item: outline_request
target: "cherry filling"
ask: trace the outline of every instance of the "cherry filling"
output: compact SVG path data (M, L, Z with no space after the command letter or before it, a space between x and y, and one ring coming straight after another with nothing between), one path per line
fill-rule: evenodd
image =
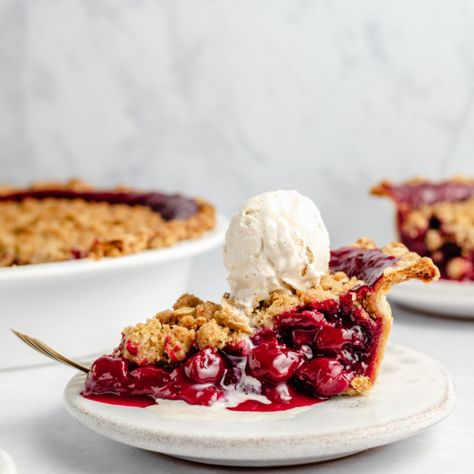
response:
M373 286L381 277L385 269L395 264L399 259L393 256L384 254L380 249L363 249L355 247L343 247L331 252L330 269L334 272L341 271L347 274L365 282L365 286Z
M422 182L415 184L405 184L396 186L392 185L388 186L388 191L397 204L407 207L416 208L426 205L431 205L438 202L451 202L462 201L474 197L474 187L471 183L453 182L445 182L439 183Z
M269 406L285 409L343 393L349 388L352 380L358 376L372 377L377 345L381 330L381 323L370 318L367 313L354 303L355 293L346 293L338 300L328 300L305 305L283 313L276 317L273 329L262 329L251 337L248 345L243 344L218 350L208 347L194 353L184 362L165 367L158 367L154 365L134 366L125 359L108 356L104 356L95 361L86 380L84 395L113 394L121 396L144 395L159 399L183 400L191 404L210 405L220 399L229 400L236 392L247 395L248 400L238 409L269 410ZM269 405L261 404L262 396L266 398Z
M28 198L35 199L45 199L49 198L62 199L82 199L88 202L104 202L110 204L124 204L132 206L137 205L145 206L160 214L165 220L184 219L194 215L197 211L197 203L192 199L176 194L172 195L163 193L153 192L148 193L113 191L92 191L88 192L57 189L49 189L47 190L34 190L22 191L0 195L0 202L5 201L15 201L20 202Z

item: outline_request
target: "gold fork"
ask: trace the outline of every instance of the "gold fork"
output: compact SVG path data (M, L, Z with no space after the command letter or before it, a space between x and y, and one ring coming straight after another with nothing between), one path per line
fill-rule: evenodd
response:
M89 373L89 368L64 356L53 349L41 341L35 338L19 332L13 329L10 330L21 340L26 344L40 353L50 358L66 365L80 370L86 373Z

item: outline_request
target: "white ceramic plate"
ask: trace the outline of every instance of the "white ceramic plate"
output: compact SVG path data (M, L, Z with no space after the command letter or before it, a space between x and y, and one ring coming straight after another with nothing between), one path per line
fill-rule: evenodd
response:
M466 282L457 282L441 280L433 283L427 284L414 280L411 280L396 286L390 291L389 298L400 305L420 311L441 315L449 317L474 319L474 283Z
M402 346L393 345L388 348L378 383L369 397L342 397L308 407L273 413L234 412L220 408L196 407L180 402L161 401L159 405L146 408L138 408L110 405L85 399L79 394L83 388L84 374L77 374L65 389L65 403L68 410L80 423L95 432L117 441L137 447L203 463L238 466L270 466L293 465L334 459L409 437L440 421L452 410L455 398L452 379L440 363L425 355Z
M0 474L16 474L17 471L14 463L10 455L5 451L1 449L0 450Z

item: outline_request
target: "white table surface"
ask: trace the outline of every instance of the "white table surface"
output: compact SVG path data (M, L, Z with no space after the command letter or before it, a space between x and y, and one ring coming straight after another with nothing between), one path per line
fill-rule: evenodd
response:
M51 474L80 473L200 473L249 472L248 468L242 469L199 465L119 444L88 431L72 419L63 407L62 396L64 386L73 374L70 368L57 365L47 365L42 367L0 372L0 447L10 453L17 465L19 473ZM474 321L453 320L416 314L394 306L395 322L391 340L417 349L438 358L451 371L456 383L458 398L457 406L449 417L427 431L412 438L387 446L370 450L341 460L292 468L260 469L256 472L293 473L365 473L370 472L397 473L473 473L474 467ZM217 255L203 263L199 262L189 287L206 297L217 296L225 283L216 283L215 291L209 290L208 281L220 281L223 274ZM209 272L209 278L202 278L202 272Z

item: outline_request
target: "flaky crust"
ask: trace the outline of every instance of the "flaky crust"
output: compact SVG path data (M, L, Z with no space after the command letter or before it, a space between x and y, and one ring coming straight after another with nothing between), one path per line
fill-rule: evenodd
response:
M388 285L387 290L396 283L400 283L408 279L413 278L428 282L439 278L439 271L430 258L420 256L416 253L411 251L403 244L399 242L393 242L381 248L383 253L390 256L396 257L398 261L384 271L383 276L378 284L383 284L384 288ZM365 249L369 250L373 249L377 249L377 245L371 240L367 238L361 238L352 245L353 247Z
M436 280L440 277L438 268L429 257L422 257L415 253L408 250L406 246L398 242L393 242L383 247L382 251L387 255L393 256L399 259L394 265L385 269L382 276L360 303L372 318L382 320L380 338L372 373L369 377L358 377L353 380L347 394L364 394L370 391L378 375L393 322L391 308L386 297L390 289L395 285L410 279L417 279L426 283ZM377 248L374 242L367 238L362 238L355 243L354 247L366 249L373 249Z
M201 199L195 199L198 211L190 217L166 221L160 214L145 206L121 204L110 204L102 202L87 202L82 199L62 199L48 198L39 200L30 198L19 202L11 201L0 201L0 266L22 265L67 260L86 257L96 259L132 254L148 249L154 249L171 246L180 241L197 237L215 226L215 210L211 204ZM65 183L35 183L28 189L0 186L0 195L21 191L62 190L78 192L94 192L93 187L79 180L72 180ZM121 192L132 191L124 187L115 187L112 191Z
M391 181L387 180L383 180L382 182L374 186L370 189L370 194L377 196L386 197L392 198L392 194L390 191L393 184Z

